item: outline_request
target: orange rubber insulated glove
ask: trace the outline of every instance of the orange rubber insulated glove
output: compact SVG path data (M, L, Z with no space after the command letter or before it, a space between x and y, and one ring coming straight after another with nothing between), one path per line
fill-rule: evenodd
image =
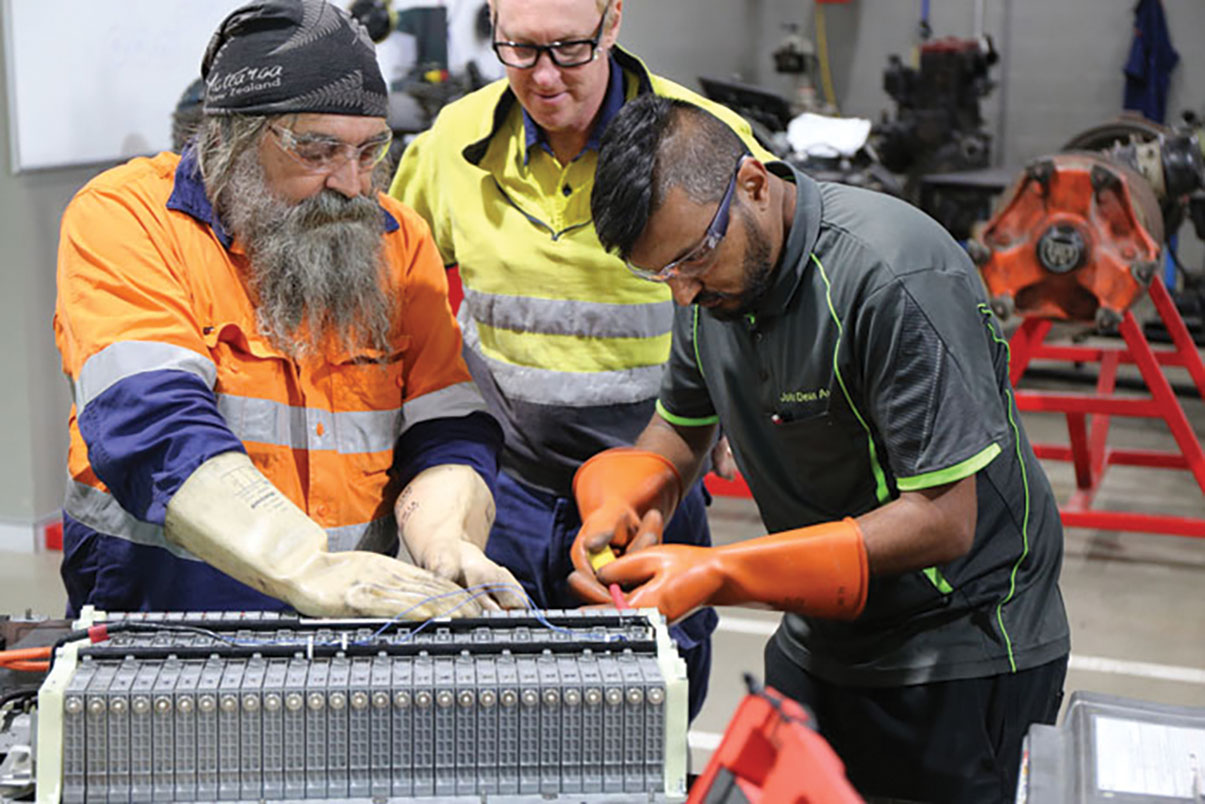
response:
M571 557L575 570L569 578L569 585L580 598L591 603L609 604L612 600L607 590L596 578L595 569L631 548L637 549L659 543L665 523L673 512L681 498L682 484L676 469L668 459L659 454L630 447L608 449L592 457L579 468L574 477L573 489L583 524L571 548Z
M679 620L705 605L765 604L774 609L811 616L839 619L854 619L865 607L869 576L867 558L861 530L852 518L803 528L715 548L680 545L660 545L625 556L599 569L598 578L603 584L640 585L627 598L632 608L657 607L671 623Z

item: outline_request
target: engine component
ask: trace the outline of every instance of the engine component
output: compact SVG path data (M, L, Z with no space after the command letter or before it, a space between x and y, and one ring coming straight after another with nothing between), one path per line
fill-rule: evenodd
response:
M986 283L993 311L1003 320L1014 314L1094 323L1101 328L1112 327L1121 321L1121 315L1141 296L1157 271L1164 226L1156 196L1147 181L1132 168L1094 153L1068 153L1043 157L1029 164L971 250Z
M967 239L974 223L987 217L991 207L981 194L949 186L938 193L925 193L922 186L926 176L987 168L990 162L992 136L984 124L979 101L995 88L988 74L999 58L989 37L966 39L948 37L925 43L920 48L918 67L906 66L898 55L892 55L883 74L883 89L896 103L895 119L888 119L886 112L872 131L871 148L887 169L903 176L900 195L917 205L941 223L957 239Z
M309 620L272 614L104 615L86 610L84 625L106 623L107 639L93 647L63 646L38 697L37 798L39 802L345 799L425 798L446 801L494 802L569 797L574 801L681 801L685 796L687 688L685 670L656 611L511 611L469 620L438 620L423 624L364 620Z
M1191 210L1190 195L1205 185L1205 165L1199 133L1191 122L1169 129L1139 119L1123 118L1086 129L1069 140L1066 152L1035 159L1014 185L1002 205L968 248L981 270L995 313L1003 319L1015 314L1091 323L1108 330L1120 323L1122 313L1138 300L1158 271L1163 240L1180 226L1187 210Z
M978 101L995 87L989 78L990 67L999 59L990 40L946 38L926 43L921 47L919 69L905 66L898 55L891 55L883 76L883 89L897 104L895 120L883 120L874 128L875 146L885 166L895 172L915 175L986 167L989 161L991 136L984 128Z
M1171 236L1179 229L1188 207L1185 197L1201 186L1205 168L1205 158L1202 154L1200 136L1201 123L1192 112L1184 112L1182 121L1168 128L1141 118L1124 115L1118 119L1094 126L1072 137L1063 147L1063 151L1087 150L1105 153L1112 159L1135 168L1150 184L1159 199L1165 225L1165 236ZM1205 231L1198 226L1198 233Z

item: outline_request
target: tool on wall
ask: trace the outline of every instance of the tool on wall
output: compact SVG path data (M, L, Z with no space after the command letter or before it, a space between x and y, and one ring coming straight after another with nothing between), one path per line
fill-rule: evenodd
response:
M809 111L822 114L834 114L836 109L818 95L815 83L821 70L814 43L801 34L799 24L791 22L782 26L787 33L772 54L775 72L793 77L794 87L791 100L791 113L797 114Z

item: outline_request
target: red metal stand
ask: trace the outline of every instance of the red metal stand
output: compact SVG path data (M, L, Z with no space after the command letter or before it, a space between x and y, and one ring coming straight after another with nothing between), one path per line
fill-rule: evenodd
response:
M1020 411L1065 413L1068 424L1070 445L1032 444L1038 458L1073 462L1078 489L1060 509L1063 524L1073 527L1205 537L1205 518L1143 513L1093 510L1091 506L1109 465L1189 470L1205 496L1205 454L1161 366L1176 366L1186 369L1205 401L1205 366L1165 286L1155 277L1148 291L1173 341L1174 349L1154 351L1131 311L1125 311L1120 330L1128 349L1048 345L1043 342L1051 327L1050 320L1027 318L1011 339L1010 377L1015 388L1032 359L1039 358L1101 364L1095 394L1016 390L1016 405ZM1180 452L1108 448L1107 439L1111 415L1161 419L1167 423ZM1151 398L1122 398L1114 395L1117 372L1120 363L1136 364L1151 393Z

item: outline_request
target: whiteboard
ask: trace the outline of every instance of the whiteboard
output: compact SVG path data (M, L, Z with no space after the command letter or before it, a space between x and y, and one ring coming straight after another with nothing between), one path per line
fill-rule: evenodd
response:
M171 114L186 87L199 76L201 59L210 36L229 12L247 0L4 0L3 16L8 98L8 121L14 171L118 161L171 148Z

